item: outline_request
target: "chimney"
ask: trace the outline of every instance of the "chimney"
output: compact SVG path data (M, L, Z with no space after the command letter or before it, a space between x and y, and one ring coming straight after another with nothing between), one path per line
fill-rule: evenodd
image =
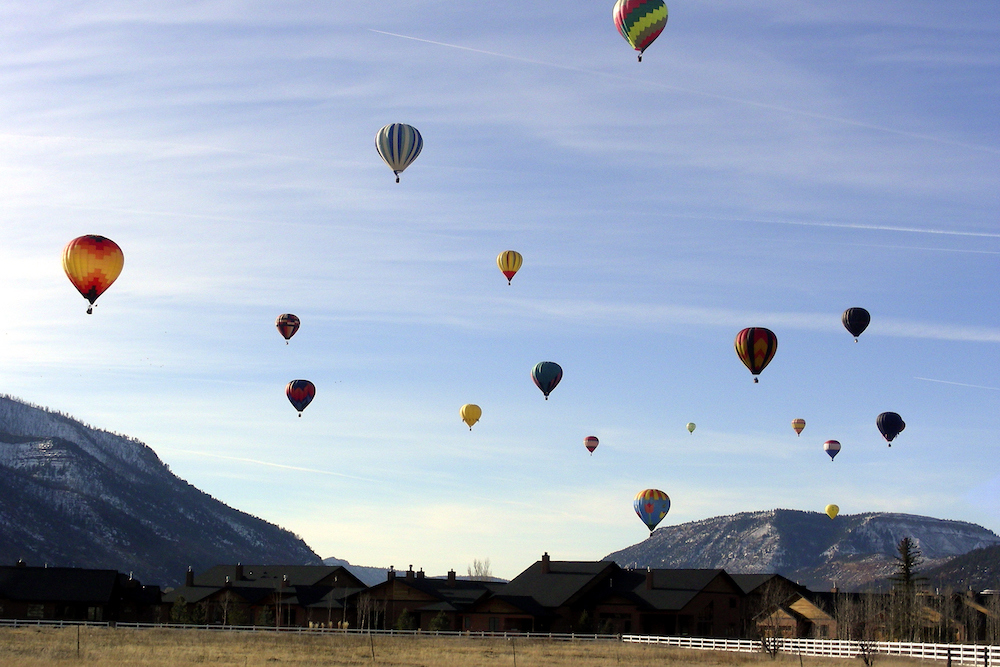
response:
M647 570L645 580L645 586L646 590L653 590L654 577L653 573L650 567L647 567Z
M286 573L282 576L282 580L280 585L282 589L287 588L289 585L289 581Z
M405 578L408 580L413 580L415 576L415 574L412 568L412 564L410 564L408 569L406 573Z
M193 568L189 565L185 578L185 586L190 587L194 587L194 575Z
M240 581L244 579L244 572L243 568L242 563L237 563L235 570L235 577L234 577L236 581Z
M545 552L542 557L541 562L541 574L548 574L550 571L550 558L547 552Z
M19 559L16 564L17 567L27 567L27 564L25 560L21 559Z
M422 568L417 572L417 579L423 579L425 578L425 574Z
M231 585L232 585L230 576L227 575L225 579L225 586L227 587L231 587Z
M390 567L387 571L387 581L393 581L395 577L395 572L394 568L391 564Z
M454 587L456 584L456 573L454 569L450 569L448 573L447 578L447 585L450 587Z

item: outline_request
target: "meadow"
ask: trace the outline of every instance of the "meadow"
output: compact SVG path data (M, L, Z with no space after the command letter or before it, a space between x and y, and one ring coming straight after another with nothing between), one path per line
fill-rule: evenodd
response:
M595 667L613 665L620 667L672 666L681 667L752 667L770 665L778 667L851 667L856 663L839 659L778 655L774 661L766 655L700 651L613 642L570 642L539 639L482 639L349 635L251 633L158 629L119 629L86 627L79 629L68 628L0 628L0 665L7 667L37 667L53 665L137 665L160 666L174 665L263 666L297 666L384 665L398 667ZM910 658L886 658L878 663L879 667L907 667L916 663Z

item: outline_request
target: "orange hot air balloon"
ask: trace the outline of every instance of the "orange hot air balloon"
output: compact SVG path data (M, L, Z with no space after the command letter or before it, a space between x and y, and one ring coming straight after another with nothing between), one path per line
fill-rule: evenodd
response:
M115 242L105 237L97 235L85 235L72 240L64 247L62 261L64 270L68 278L76 288L89 302L87 313L92 314L94 302L115 281L122 271L124 260L123 252Z
M773 332L765 328L759 327L752 327L741 330L737 335L735 341L735 350L741 360L751 372L755 383L759 382L757 376L771 361L776 351L777 345L777 339Z
M791 424L793 429L799 436L804 429L806 425L806 420L799 418L792 420Z

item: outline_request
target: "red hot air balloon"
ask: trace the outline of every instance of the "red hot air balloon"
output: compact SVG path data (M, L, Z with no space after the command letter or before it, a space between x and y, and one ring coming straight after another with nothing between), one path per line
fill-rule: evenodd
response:
M595 436L587 436L584 440L584 444L587 450L592 454L599 445L599 439Z
M291 337L295 335L300 325L300 319L294 314L287 313L279 316L276 321L276 326L279 332L285 339L287 344Z
M793 429L799 436L804 429L806 425L806 420L799 418L792 420L791 424Z
M298 412L300 418L303 411L311 402L315 396L315 387L311 381L298 379L289 382L286 388L286 395L289 401Z
M739 357L754 376L754 383L758 382L757 376L771 361L776 351L777 339L773 332L765 328L759 327L751 327L741 330L737 335L735 341L735 350Z
M70 241L63 250L62 262L65 273L74 286L89 302L87 313L92 314L94 301L120 276L124 262L124 256L120 248L114 241L100 235L84 235Z

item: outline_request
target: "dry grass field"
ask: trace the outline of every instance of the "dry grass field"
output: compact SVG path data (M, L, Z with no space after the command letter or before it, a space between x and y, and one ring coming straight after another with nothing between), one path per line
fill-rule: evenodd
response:
M244 633L157 629L114 629L81 628L79 654L77 652L77 628L0 628L0 667L28 667L86 665L116 666L132 665L155 666L198 665L256 667L379 665L398 667L649 667L769 667L799 667L799 656L781 654L774 662L767 655L696 651L611 642L564 642L534 639L526 640L402 637L377 637L307 634ZM802 667L857 667L861 661L803 657ZM877 667L912 667L916 661L895 658L881 660Z

